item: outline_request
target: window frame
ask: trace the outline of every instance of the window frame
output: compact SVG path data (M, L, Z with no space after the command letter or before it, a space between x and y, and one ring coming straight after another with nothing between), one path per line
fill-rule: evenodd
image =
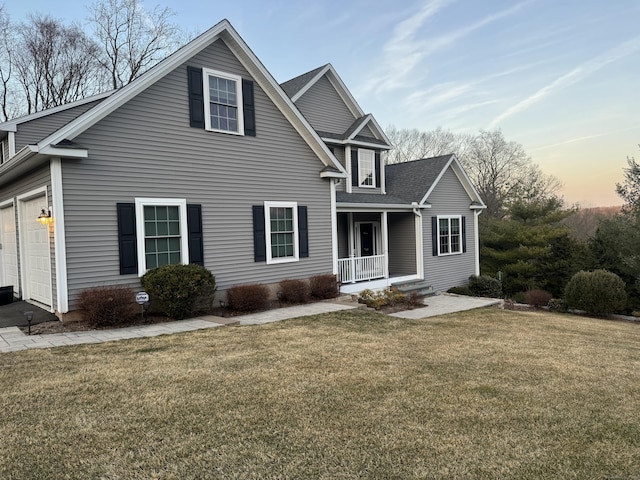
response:
M266 264L272 264L298 262L299 260L299 239L298 216L298 207L297 202L265 201L264 204L265 231L266 249ZM294 252L293 256L276 258L272 257L271 230L271 208L292 208L293 230L293 240Z
M244 112L242 82L242 78L237 75L219 71L214 69L202 68L203 85L205 130L210 131L235 135L244 136ZM211 127L211 118L209 80L209 76L212 76L234 81L236 85L237 115L237 121L238 127L237 131L218 129Z
M377 188L376 181L376 167L375 150L358 148L358 188ZM370 165L371 179L372 185L364 185L362 182L366 180L367 176L363 175L363 171L368 173L369 169L368 164L370 160ZM364 153L370 154L370 158L365 157ZM364 169L365 164L368 168Z
M443 256L458 255L464 253L463 250L462 215L437 215L437 234L436 238L438 250L438 256ZM443 220L447 220L448 224L448 232L447 236L448 240L448 252L442 252L440 238L441 240L440 221ZM451 220L455 220L458 219L458 225L459 233L456 235L459 237L458 246L459 251L452 251L452 237Z
M138 275L142 277L148 270L146 267L146 260L145 239L146 241L145 229L144 206L177 206L179 211L180 231L181 264L189 264L188 230L187 219L187 204L186 199L166 198L135 198L136 230L137 253L138 259Z

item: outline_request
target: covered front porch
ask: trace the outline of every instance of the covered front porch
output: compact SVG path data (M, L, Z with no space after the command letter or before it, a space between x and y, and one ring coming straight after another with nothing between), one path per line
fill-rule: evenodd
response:
M337 275L343 292L348 293L366 288L383 288L394 282L421 278L419 244L417 232L419 218L412 212L396 212L380 211L378 212L338 212L337 222L338 238L338 262ZM369 284L364 287L363 282Z

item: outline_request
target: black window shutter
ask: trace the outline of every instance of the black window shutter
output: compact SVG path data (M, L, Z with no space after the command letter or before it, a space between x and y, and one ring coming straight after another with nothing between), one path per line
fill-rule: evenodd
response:
M188 77L189 111L190 111L190 127L205 129L204 112L203 77L202 68L187 67Z
M250 136L256 136L255 115L254 90L254 82L250 80L242 79L243 105L244 134Z
M298 222L299 244L299 258L305 258L309 257L308 236L307 206L298 206Z
M197 204L187 204L187 223L188 235L189 257L189 263L191 263L204 266L203 249L203 239L202 220L201 205Z
M467 250L466 245L466 217L462 216L461 223L462 243L462 253L466 253Z
M262 262L266 261L266 247L265 224L265 214L263 205L252 206L253 212L254 245L254 262Z
M358 150L356 149L352 149L351 152L351 170L352 186L357 186L359 185L358 178L359 177L358 172Z
M437 233L438 221L436 216L432 216L434 217L431 217L432 229L432 252L433 256L438 256L438 237Z
M376 151L375 154L375 163L374 167L375 171L375 177L376 187L381 188L381 155L380 151Z
M131 274L135 274L138 272L137 249L135 203L117 203L118 236L120 271L120 275Z

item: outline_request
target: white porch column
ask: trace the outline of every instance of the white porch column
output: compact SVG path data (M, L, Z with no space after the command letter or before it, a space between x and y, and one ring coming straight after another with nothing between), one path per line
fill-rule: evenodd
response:
M51 175L51 180L52 214L54 221L53 229L55 258L56 278L57 309L59 313L63 314L68 312L68 281L67 272L66 249L64 206L62 178L62 162L60 157L52 157L50 171Z
M384 278L389 278L389 270L388 237L388 212L384 210L381 214L382 228L382 238L384 258Z
M415 220L415 233L416 255L416 273L420 279L424 280L425 277L424 266L423 233L423 217L418 207L414 208Z
M480 275L479 248L479 240L478 223L478 219L479 215L483 210L474 210L474 247L475 253L474 251L475 257L475 275L478 276Z
M333 261L332 259L333 274L336 275L338 274L338 263L339 251L338 244L337 219L336 196L336 180L330 178L331 211L332 251Z

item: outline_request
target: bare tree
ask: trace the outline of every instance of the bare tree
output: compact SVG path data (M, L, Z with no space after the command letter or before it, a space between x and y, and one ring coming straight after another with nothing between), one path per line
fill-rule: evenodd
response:
M487 217L502 217L507 214L508 207L517 201L532 202L554 198L562 184L557 178L543 173L537 165L533 164L521 145L516 142L506 140L500 130L490 131L481 131L475 135L464 133L456 133L440 128L427 132L405 129L399 130L392 126L385 131L395 148L387 156L385 161L389 164L454 153L460 160L487 206Z
M97 78L98 66L94 59L98 50L97 44L88 38L78 25L66 26L49 16L37 14L30 16L28 21L19 25L17 31L17 44L16 53L13 58L17 81L22 86L27 114L71 102L97 92L99 88Z
M157 6L151 11L145 10L137 0L101 0L91 6L89 19L95 29L95 35L101 46L101 52L97 57L101 65L109 73L109 84L111 88L118 88L129 83L170 53L180 41L180 29L169 21L176 14L167 7L163 8Z
M9 102L12 97L11 92L11 83L13 71L13 50L11 47L13 34L9 17L4 9L4 5L0 5L0 94L2 121L6 121L12 117L12 107Z

